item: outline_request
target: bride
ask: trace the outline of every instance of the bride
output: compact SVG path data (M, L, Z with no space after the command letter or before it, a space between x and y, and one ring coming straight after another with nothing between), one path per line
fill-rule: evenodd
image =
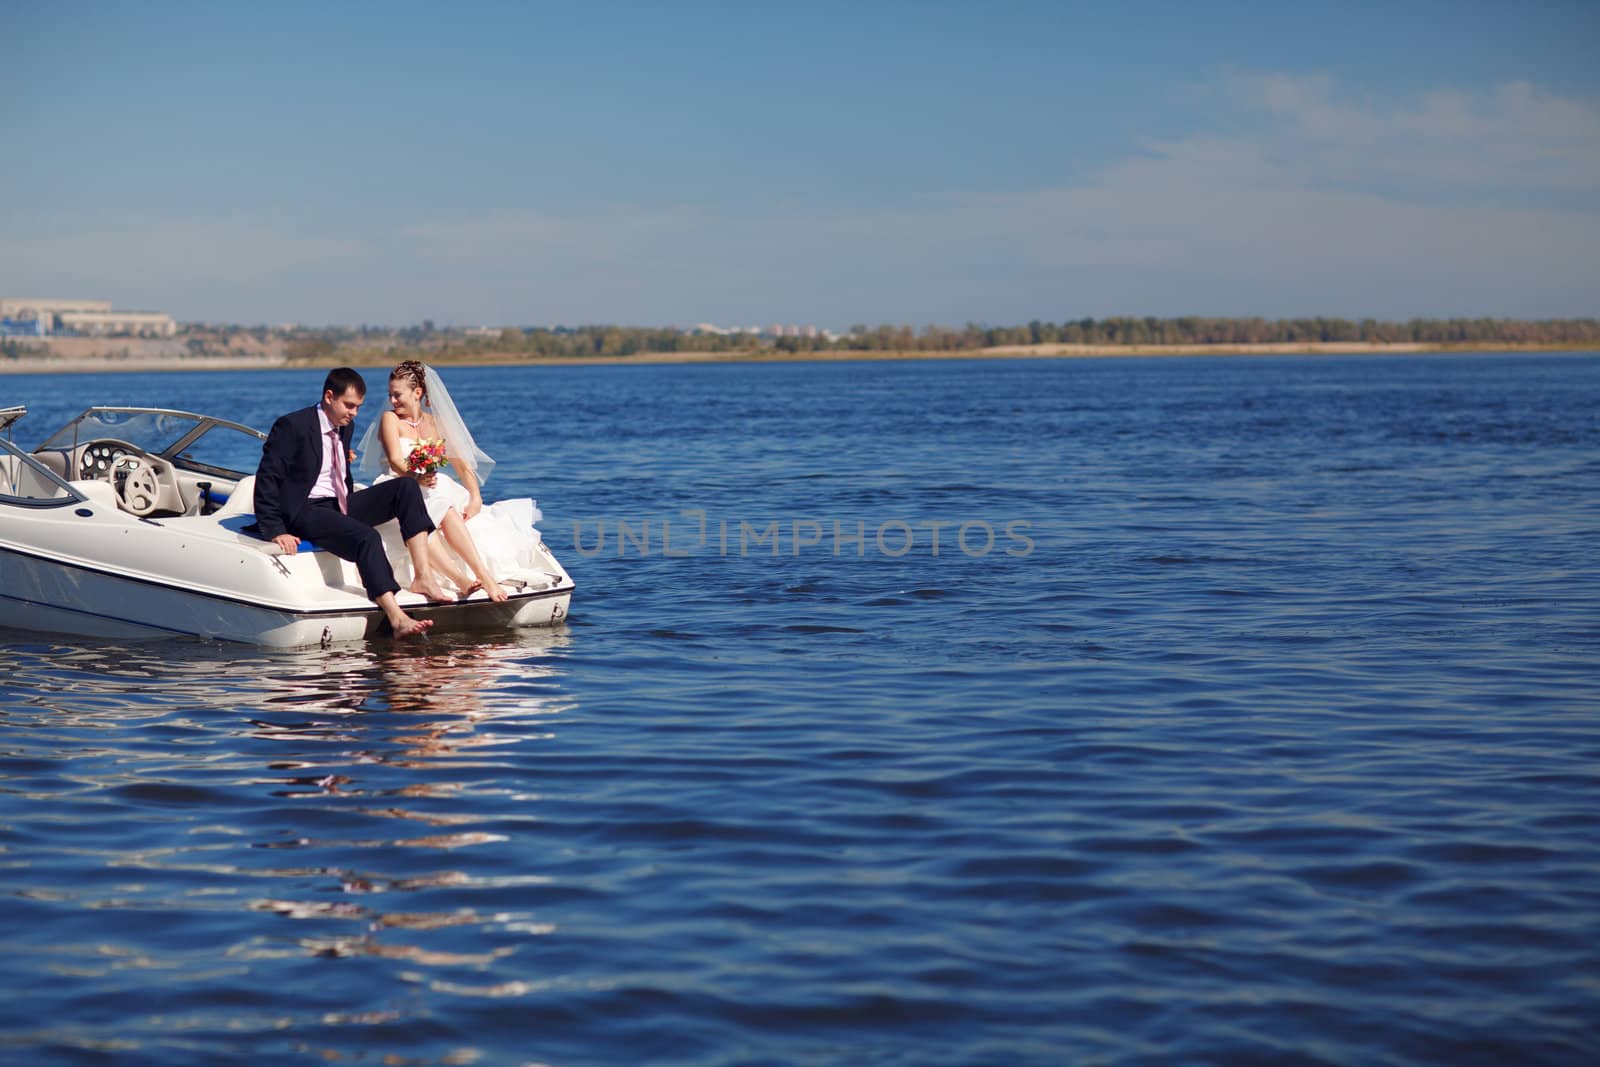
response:
M526 567L535 536L531 529L538 510L527 498L484 506L480 492L495 463L478 448L436 371L415 360L398 363L390 375L388 396L391 408L369 427L360 445L358 471L371 485L396 477L417 477L429 515L438 529L429 546L435 568L465 596L481 587L492 601L508 599L495 576ZM407 461L418 442L442 438L448 460L460 481L442 470L414 475ZM476 581L461 572L438 542L440 533L449 549L469 568Z

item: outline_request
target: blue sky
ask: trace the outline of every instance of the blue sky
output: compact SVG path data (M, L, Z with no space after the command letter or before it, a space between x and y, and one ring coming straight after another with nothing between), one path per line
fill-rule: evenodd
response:
M98 298L187 319L249 323L522 324L1012 323L1108 315L1583 316L1600 314L1600 10L1598 3L834 3L56 3L0 1L0 295Z

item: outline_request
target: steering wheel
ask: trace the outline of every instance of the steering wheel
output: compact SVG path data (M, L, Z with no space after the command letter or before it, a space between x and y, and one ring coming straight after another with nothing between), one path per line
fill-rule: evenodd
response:
M113 465L111 478L121 505L130 513L139 517L147 516L155 510L159 502L159 485L156 472L143 458L125 452Z
M118 461L122 456L135 454L137 450L132 446L114 439L103 439L89 442L81 449L79 461L79 478L83 480L101 479L111 481Z

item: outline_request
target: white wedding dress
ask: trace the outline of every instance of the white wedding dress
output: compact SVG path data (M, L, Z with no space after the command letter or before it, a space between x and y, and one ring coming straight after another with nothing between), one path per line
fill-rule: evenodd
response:
M484 504L480 512L466 523L466 528L485 563L497 579L505 580L536 569L538 565L540 534L534 527L542 516L534 500L524 497ZM434 486L423 488L423 497L429 516L437 526L451 507L464 516L471 495L464 486L442 469L436 472ZM414 438L401 437L400 442L405 452L409 453L416 443ZM383 473L373 480L377 484L397 477L392 473ZM406 556L402 544L400 556ZM409 559L404 568L409 571Z

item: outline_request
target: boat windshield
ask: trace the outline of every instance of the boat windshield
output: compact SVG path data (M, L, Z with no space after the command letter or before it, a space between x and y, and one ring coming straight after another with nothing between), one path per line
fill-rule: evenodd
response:
M153 454L159 454L197 429L202 421L201 417L185 413L152 409L106 408L91 408L77 417L39 446L39 450L55 450L66 449L90 440L113 439L121 441Z
M257 468L265 435L247 426L225 420L183 412L158 409L99 407L87 410L40 445L35 451L68 450L90 441L111 440L131 445L145 452L164 457L181 468L239 478Z
M14 423L28 412L25 406L13 406L15 407L0 408L0 433L9 434Z
M52 471L4 438L0 438L0 505L18 505L30 507L50 507L63 506L85 500L83 496Z

